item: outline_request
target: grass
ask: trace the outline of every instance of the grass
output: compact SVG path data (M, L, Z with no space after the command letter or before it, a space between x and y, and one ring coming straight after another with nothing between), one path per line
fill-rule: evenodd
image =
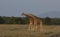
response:
M28 26L29 25L16 25L18 24L14 25L12 24L10 25L6 24L2 24L1 26L0 24L0 37L60 37L60 26L59 25L55 26L56 25L49 25L51 26L47 25L44 25L44 33L38 32L40 31L34 31L36 32L27 30Z

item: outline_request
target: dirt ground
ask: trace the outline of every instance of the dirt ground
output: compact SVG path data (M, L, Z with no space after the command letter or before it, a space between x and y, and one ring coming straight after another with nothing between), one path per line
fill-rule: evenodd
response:
M12 24L0 24L0 37L60 37L60 26L58 25L54 26L56 25L45 25L43 26L44 30L44 32L42 33L39 31L32 31L28 30L28 25L24 25Z

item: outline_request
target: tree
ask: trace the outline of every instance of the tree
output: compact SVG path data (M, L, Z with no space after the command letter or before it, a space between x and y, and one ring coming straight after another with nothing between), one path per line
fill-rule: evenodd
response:
M21 17L20 19L22 20L20 20L22 24L27 24L28 23L28 19L25 17Z
M0 24L3 24L4 22L3 18L0 16Z
M46 17L44 21L45 24L50 25L51 25L51 18L47 17Z

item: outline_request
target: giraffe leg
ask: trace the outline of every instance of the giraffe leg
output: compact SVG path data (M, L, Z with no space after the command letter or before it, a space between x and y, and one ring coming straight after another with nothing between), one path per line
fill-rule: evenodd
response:
M32 25L31 28L32 31L34 31L34 25Z
M35 32L37 29L37 23L35 21L34 26L33 28Z
M32 21L29 25L29 29L28 27L29 30L33 30L33 23Z
M29 25L29 30L34 31L34 27L36 27L32 24Z
M29 26L28 30L31 30L31 24L29 24Z
M38 20L34 19L33 31L37 30L37 21Z
M37 23L35 28L36 28L37 31Z
M42 22L40 22L40 31L43 32L44 31L43 28Z
M34 31L34 25L32 24L31 26L31 30Z
M32 26L33 28L32 24L33 23L29 24L29 28L27 29L32 30Z
M30 17L29 22L29 28L27 29L32 30L33 21Z

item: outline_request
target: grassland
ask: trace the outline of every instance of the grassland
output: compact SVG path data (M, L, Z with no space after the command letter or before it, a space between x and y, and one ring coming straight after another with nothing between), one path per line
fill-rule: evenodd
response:
M44 25L44 33L38 32L40 31L34 31L36 32L27 30L28 26L29 25L19 25L15 24L17 25L9 24L11 25L5 24L1 24L0 27L0 37L60 37L60 26L59 25L55 26L56 25L49 25L51 26L47 25Z

